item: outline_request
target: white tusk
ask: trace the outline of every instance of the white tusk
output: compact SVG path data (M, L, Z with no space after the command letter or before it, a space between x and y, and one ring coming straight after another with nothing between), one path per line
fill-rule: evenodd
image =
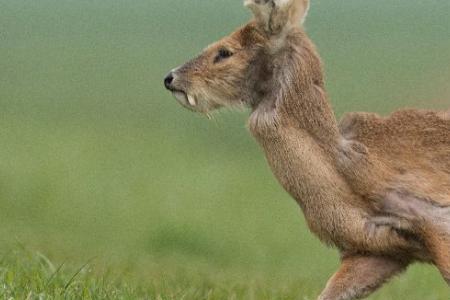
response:
M196 102L195 98L191 95L187 95L188 101L191 106L196 106L197 103Z

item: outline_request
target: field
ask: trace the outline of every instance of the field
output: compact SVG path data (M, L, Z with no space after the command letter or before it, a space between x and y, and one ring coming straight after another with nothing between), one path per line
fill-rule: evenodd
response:
M163 88L162 79L169 70L189 59L210 43L230 32L250 18L240 1L154 0L110 1L0 0L0 299L256 299L314 299L338 265L338 253L321 245L307 230L299 207L278 185L265 162L262 152L247 132L245 122L248 112L222 111L211 121L182 109ZM355 1L313 0L306 28L320 50L326 66L329 93L338 117L348 111L371 111L386 114L400 107L450 108L450 2L446 0L403 0ZM436 270L427 266L415 266L369 299L448 300L449 291Z

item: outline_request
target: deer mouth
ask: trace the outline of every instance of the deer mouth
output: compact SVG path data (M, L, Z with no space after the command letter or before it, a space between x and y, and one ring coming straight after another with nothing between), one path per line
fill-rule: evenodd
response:
M180 90L173 90L172 92L173 96L177 99L179 103L183 105L185 107L192 109L197 106L197 102L194 96L193 96L189 94L184 91Z

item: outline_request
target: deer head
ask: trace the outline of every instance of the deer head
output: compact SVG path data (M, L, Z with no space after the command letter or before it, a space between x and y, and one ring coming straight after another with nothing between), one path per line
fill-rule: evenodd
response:
M309 41L300 26L304 21L309 5L309 0L245 0L244 4L254 13L254 19L230 35L209 46L197 57L170 72L164 80L165 85L182 105L192 110L205 113L214 109L226 106L256 106L264 97L272 92L277 82L277 69L289 64L288 57L292 59L292 55L285 55L290 51L283 51L295 46L301 50L302 41ZM308 63L303 67L308 68Z

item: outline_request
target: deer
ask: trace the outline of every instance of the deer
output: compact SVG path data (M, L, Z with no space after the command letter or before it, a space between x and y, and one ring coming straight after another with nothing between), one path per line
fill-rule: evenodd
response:
M320 295L318 300L349 300L367 297L391 279L401 274L413 263L425 263L435 265L446 282L450 286L450 109L441 111L432 110L402 109L386 117L373 113L348 113L338 122L331 107L326 90L322 62L314 45L307 35L303 25L310 6L310 0L245 0L243 4L253 12L252 19L234 32L208 47L200 54L183 65L172 70L164 79L164 84L182 106L197 113L206 114L223 107L245 107L249 109L248 128L262 149L273 173L283 188L297 201L303 212L309 230L325 244L339 250L341 264Z

